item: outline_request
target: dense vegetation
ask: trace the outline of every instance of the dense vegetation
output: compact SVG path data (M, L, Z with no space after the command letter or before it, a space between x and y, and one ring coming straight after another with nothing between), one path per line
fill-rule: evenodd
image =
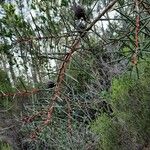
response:
M75 150L146 150L150 149L150 103L149 99L150 95L150 60L149 56L150 50L150 2L147 0L138 1L120 0L79 0L79 3L85 11L85 16L80 19L80 14L76 14L74 0L11 0L13 1L2 0L0 3L0 108L0 149L5 150ZM47 81L54 81L53 87L48 88Z
M149 148L149 144L150 130L149 131L150 123L150 105L149 98L150 94L149 91L150 71L150 67L149 62L140 65L144 68L142 74L138 80L133 77L132 78L128 75L127 74L113 80L112 86L112 90L108 97L109 97L114 112L112 118L105 114L99 116L97 120L93 123L92 128L94 132L99 134L101 138L100 143L100 147L105 150L114 149L118 150L123 149L121 150L128 149L144 149L145 147Z

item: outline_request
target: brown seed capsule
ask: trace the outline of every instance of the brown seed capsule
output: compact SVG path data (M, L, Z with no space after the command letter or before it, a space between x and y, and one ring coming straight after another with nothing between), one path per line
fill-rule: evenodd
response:
M47 84L47 88L53 88L56 84L52 81L48 81Z
M74 12L75 18L76 19L78 20L82 18L83 18L85 22L86 20L86 16L84 8L82 7L74 1L73 4L72 8Z

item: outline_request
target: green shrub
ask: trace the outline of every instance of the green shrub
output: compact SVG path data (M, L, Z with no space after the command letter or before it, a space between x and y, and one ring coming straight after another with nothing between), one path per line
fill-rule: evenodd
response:
M0 141L0 150L13 150L11 146L7 143L6 142Z
M111 118L105 115L101 115L93 124L91 127L94 132L98 134L99 134L101 140L100 141L100 145L101 145L100 149L109 150L124 150L131 149L133 150L148 145L150 141L149 136L150 138L150 82L150 65L145 65L144 63L144 68L142 74L141 74L139 79L136 79L127 75L125 75L117 79L114 79L112 83L111 99L111 103L113 108L114 113L114 117Z
M95 123L92 126L92 130L97 133L99 134L101 140L100 141L100 145L101 149L108 150L112 149L119 150L118 142L120 141L118 141L119 137L119 133L118 135L120 128L119 124L113 123L113 119L112 121L108 116L104 114L105 115L103 115L97 119Z

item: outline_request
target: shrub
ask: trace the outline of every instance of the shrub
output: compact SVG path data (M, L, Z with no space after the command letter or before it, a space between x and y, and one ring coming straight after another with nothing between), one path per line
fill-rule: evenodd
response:
M112 83L111 100L111 104L113 107L114 115L115 116L111 118L105 115L102 115L95 121L91 127L94 132L99 134L100 138L100 149L109 150L115 150L119 149L126 150L130 149L134 150L139 148L142 149L145 147L147 147L150 141L149 136L150 138L150 100L149 102L150 94L150 66L148 65L144 66L143 73L141 74L139 79L138 80L134 78L127 75L125 75L117 79L114 79Z

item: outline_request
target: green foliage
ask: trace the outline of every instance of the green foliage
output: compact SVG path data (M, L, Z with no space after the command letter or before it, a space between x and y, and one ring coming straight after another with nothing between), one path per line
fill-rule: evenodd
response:
M113 109L114 113L114 117L111 118L105 115L100 116L95 122L92 126L92 130L97 133L98 133L101 139L100 144L101 145L100 149L110 150L129 149L134 149L139 146L148 144L150 135L150 103L149 99L150 95L150 86L149 88L150 82L150 66L149 64L144 62L144 63L140 64L144 67L143 72L140 76L140 79L136 80L133 76L132 78L128 75L124 75L121 77L117 79L117 78L113 80L112 87L111 98L112 98L111 102Z
M12 46L7 44L0 44L0 52L3 52L8 55L10 54L9 50L13 47ZM6 32L5 36L9 36Z
M102 116L98 118L92 126L92 130L97 133L98 133L101 139L102 139L100 145L100 147L106 150L112 150L110 149L119 150L118 142L119 136L119 132L120 128L119 124L117 124L105 114L102 115Z
M11 146L7 143L2 141L0 141L0 149L3 150L13 150Z
M62 0L61 2L61 6L68 6L68 0Z
M73 104L77 101L85 101L89 100L92 104L88 107L92 106L94 102L99 100L99 95L105 99L111 101L114 112L113 119L106 115L101 115L92 127L94 131L99 134L101 141L101 148L105 150L114 149L114 150L121 149L135 149L137 143L144 144L149 136L149 102L150 68L146 62L139 64L138 61L139 72L141 75L139 80L136 78L131 78L127 75L114 79L112 83L112 92L108 94L104 90L109 88L111 77L115 75L112 72L116 69L110 66L117 62L118 67L122 62L124 68L120 67L119 70L125 69L126 61L131 62L131 58L136 48L135 40L136 22L135 16L140 15L140 27L138 35L139 46L138 51L138 57L140 61L144 54L149 56L149 52L150 42L149 37L150 33L149 26L149 20L147 8L148 0L143 0L139 5L140 13L137 13L135 4L130 1L119 0L111 10L111 12L98 19L100 23L94 25L85 37L81 38L79 46L75 49L78 50L72 56L72 60L70 66L65 73L65 79L63 80L66 85L61 90L61 96L57 99L65 103L55 108L57 113L53 114L52 124L41 133L39 142L35 143L35 149L44 149L47 144L52 149L84 149L87 142L87 131L83 131L83 127L74 129L72 137L68 136L67 125L66 97L70 96L71 109L76 112L81 110L80 103ZM35 0L23 2L24 1L13 1L5 2L1 4L2 15L0 19L0 36L2 44L0 44L0 54L7 60L1 60L9 67L9 73L15 84L15 88L22 90L30 88L27 82L32 83L37 87L39 83L43 83L47 77L58 76L59 70L59 64L64 61L65 54L69 52L75 40L79 38L76 28L73 11L71 11L72 0ZM88 19L88 27L93 22L100 12L106 8L110 0L103 0L99 1L91 0L79 0L79 2L85 9ZM30 114L28 110L32 111L33 115L42 110L46 110L51 104L51 96L49 90L44 95L40 93L36 95L32 95L32 99L37 99L29 105L25 113ZM3 92L11 92L12 88L6 73L0 77L0 90ZM1 98L0 105L6 109L11 106L17 110L13 105L17 97ZM41 119L45 121L46 115L43 118L34 120L33 130L41 125ZM29 98L23 96L19 98L20 105L22 99L28 100ZM134 71L132 71L132 77L138 73ZM104 88L98 84L102 82ZM14 73L19 71L19 76ZM29 122L29 128L33 127ZM116 77L119 73L116 71ZM63 122L59 122L62 118ZM74 126L73 121L71 126ZM61 119L59 118L61 113ZM33 148L31 143L31 149Z
M133 82L131 78L127 76L125 76L119 79L114 79L112 83L112 95L111 93L112 100L112 104L115 108L116 107L121 110L124 109L126 101L127 98L128 100L127 96L128 98L128 94L127 90L128 92L130 85L131 87L133 83L131 82Z
M10 81L8 76L6 72L2 70L0 70L0 90L3 92L8 92L12 90Z
M21 76L17 78L17 81L15 85L18 90L22 90L26 91L26 90L31 88L30 86L29 88L27 81L26 82L23 76Z
M0 90L1 94L3 94L7 93L12 92L12 89L10 81L8 76L6 72L2 70L0 70ZM11 106L11 100L7 97L2 97L1 95L0 100L0 107L3 107L7 109L8 108Z
M87 84L91 83L91 82L94 78L90 72L90 65L87 63L90 63L91 59L90 61L88 57L86 57L85 56L84 61L82 61L83 57L82 59L77 53L75 57L74 55L74 60L72 60L72 63L71 63L69 68L67 72L67 83L69 83L74 87L75 91L75 92L79 93L83 93L82 94L86 91L86 84L89 83Z

